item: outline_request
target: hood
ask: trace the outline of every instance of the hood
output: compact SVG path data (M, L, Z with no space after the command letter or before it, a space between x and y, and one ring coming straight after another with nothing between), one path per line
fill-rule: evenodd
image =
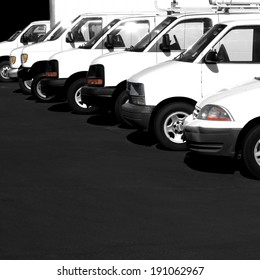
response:
M106 54L98 57L94 59L91 63L91 65L100 64L104 66L105 74L105 86L115 86L127 79L135 73L144 69L145 68L152 66L156 64L156 56L154 53L142 52L120 51L120 52Z
M60 50L60 41L58 45L56 41L42 41L44 42L40 42L30 45L24 47L23 53L27 53L29 54L31 52L43 52L56 51Z
M3 41L5 42L0 42L0 51L1 53L5 53L6 56L7 55L9 55L11 50L17 47L17 42L15 41ZM5 54L2 54L0 55L4 55Z
M22 46L11 50L10 55L15 56L20 56L24 47L25 46Z
M199 100L201 97L201 65L196 63L192 63L170 60L145 69L135 74L128 79L129 82L144 84L146 104L149 105L156 105L162 101L171 98L180 96L189 98L195 101Z

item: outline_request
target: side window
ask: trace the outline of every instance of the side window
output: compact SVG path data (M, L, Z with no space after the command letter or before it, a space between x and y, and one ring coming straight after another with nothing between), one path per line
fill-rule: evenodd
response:
M71 31L73 35L74 39L74 42L87 42L94 36L99 32L102 30L102 19L100 18L84 18L77 24L73 28Z
M260 54L259 56L260 48L260 37L259 39L260 31L260 27L249 27L247 28L239 28L233 29L220 40L214 47L217 53L219 63L249 63L260 62Z
M110 35L112 38L114 50L116 48L129 48L134 45L138 42L146 35L150 32L150 22L147 20L139 20L135 21L131 21L125 22L119 25L112 31L111 31ZM104 44L108 38L104 38L103 42L100 43L97 48L104 48Z
M185 50L196 41L206 32L212 27L212 23L211 19L203 18L205 19L200 19L188 20L181 22L170 29L167 33L169 35L170 43L170 50L174 51L175 50ZM150 52L154 52L161 51L160 46L162 42L163 38L160 38L156 43L150 50Z
M45 26L47 25L41 24L43 25L39 25L31 26L23 35L23 39L27 42L38 42L40 38L46 34L47 27Z

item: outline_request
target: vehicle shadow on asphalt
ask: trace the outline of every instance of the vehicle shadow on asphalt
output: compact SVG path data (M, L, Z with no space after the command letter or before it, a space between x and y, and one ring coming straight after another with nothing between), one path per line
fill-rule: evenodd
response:
M87 119L87 123L94 125L101 126L114 126L118 125L118 122L112 113L106 112L108 113L102 113L102 110L101 113L98 113L98 112L92 115Z
M66 102L60 102L62 103L57 103L49 107L48 110L54 112L72 112L71 108L70 108L68 103Z
M243 166L241 159L238 159L226 157L213 156L205 155L201 155L191 152L187 152L185 157L184 159L184 163L190 168L197 171L211 173L229 174L233 174L238 171L242 176L247 178L250 179L256 180L253 176L248 173L247 171Z

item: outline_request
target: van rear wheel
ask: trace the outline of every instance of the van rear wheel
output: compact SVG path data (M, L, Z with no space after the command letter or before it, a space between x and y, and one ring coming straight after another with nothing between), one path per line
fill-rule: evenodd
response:
M154 120L153 131L159 143L165 148L169 150L174 150L178 151L187 150L186 142L184 138L183 127L183 123L186 117L192 113L195 107L190 104L182 102L175 102L177 103L166 104L163 108L159 110Z

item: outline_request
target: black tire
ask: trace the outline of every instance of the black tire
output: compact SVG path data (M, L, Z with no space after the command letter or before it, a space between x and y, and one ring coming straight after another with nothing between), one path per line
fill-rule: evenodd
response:
M258 125L251 129L246 135L242 144L242 159L243 167L254 177L258 179L260 179L260 125Z
M43 74L40 74L36 76L33 79L31 86L31 93L38 101L43 102L48 102L52 101L57 97L54 95L46 96L42 90L41 89L41 80L47 77Z
M159 143L165 148L169 150L182 151L187 149L186 141L184 139L183 129L182 125L185 118L193 112L194 108L195 107L190 104L182 102L175 102L177 103L168 104L161 108L155 117L153 125L153 132Z
M15 80L11 78L10 78L7 73L10 68L11 68L10 65L9 61L2 61L0 64L0 82L11 82Z
M119 123L129 126L133 126L123 117L122 112L122 105L128 102L129 100L129 98L126 92L126 90L123 90L117 97L114 104L114 113Z
M18 81L20 88L24 94L31 94L31 88L32 80L25 80L21 78L19 78Z
M81 78L79 79L74 81L69 87L67 91L67 101L69 105L73 112L80 114L90 114L96 112L97 108L86 104L81 101L81 94L80 90L82 86L86 85L86 78Z

